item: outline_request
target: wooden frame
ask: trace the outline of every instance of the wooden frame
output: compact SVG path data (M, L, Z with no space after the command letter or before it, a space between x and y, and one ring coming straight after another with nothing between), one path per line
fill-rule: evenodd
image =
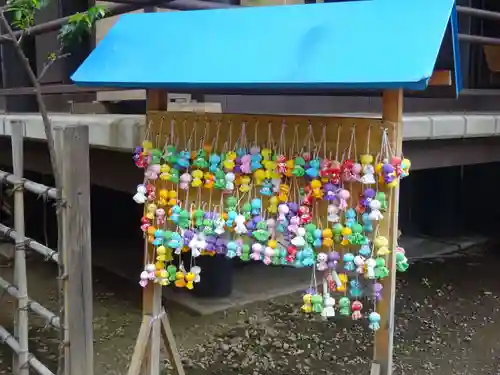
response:
M6 329L0 326L0 340L9 345L14 352L13 375L28 375L31 369L42 375L55 375L29 352L28 341L28 311L32 311L46 320L47 324L55 328L64 330L65 342L64 375L93 375L93 341L92 328L93 304L91 270L90 225L90 187L88 127L81 125L55 128L59 164L63 181L63 191L59 192L52 188L23 179L23 144L24 122L12 123L12 146L14 174L0 171L0 183L8 183L14 185L15 197L15 230L0 224L0 232L16 241L14 280L12 284L0 277L0 288L4 290L18 301L13 336ZM65 285L65 312L63 321L56 315L28 297L25 251L28 246L50 260L63 265L65 274L61 275ZM23 202L24 190L31 191L47 199L56 197L56 208L62 210L63 246L58 253L26 237L24 231L24 206Z
M246 124L247 134L259 134L259 141L266 142L270 134L264 129L274 129L273 138L277 140L277 129L282 123L298 125L299 137L304 139L309 125L312 128L316 139L320 139L325 126L327 135L326 146L328 150L338 144L342 150L348 148L348 141L341 135L338 141L335 129L340 129L343 124L349 129L354 122L358 150L364 150L365 145L370 144L370 153L376 153L381 147L380 141L368 137L381 127L389 129L389 141L396 154L400 155L402 150L402 118L403 90L384 91L383 100L382 119L362 118L349 118L318 116L243 115L221 114L195 114L166 112L166 92L155 90L149 90L148 95L147 131L157 139L165 140L170 128L168 124L174 119L176 123L181 124L179 130L184 134L190 134L199 123L206 122L224 127L224 135L231 134L233 124L237 127L242 123ZM173 362L175 373L179 375L184 374L174 339L171 334L168 317L160 305L161 297L161 287L149 285L144 291L143 300L143 320L128 375L136 375L140 374L157 375L159 359L159 331L161 326L165 343ZM374 342L375 348L371 375L390 375L392 371L395 289L396 272L395 263L395 254L393 251L386 261L391 275L382 281L384 293L384 298L378 303L377 310L382 317L380 329L376 333ZM389 206L379 229L379 234L388 238L392 248L397 247L399 187L387 191ZM153 247L145 245L145 259L152 259ZM210 126L209 130L205 129L209 140L214 136L215 127ZM287 144L291 144L293 132L289 131L285 136ZM255 131L256 127L262 127L265 131ZM355 196L359 191L353 190L350 195ZM238 137L235 129L233 139ZM184 145L181 137L179 146Z

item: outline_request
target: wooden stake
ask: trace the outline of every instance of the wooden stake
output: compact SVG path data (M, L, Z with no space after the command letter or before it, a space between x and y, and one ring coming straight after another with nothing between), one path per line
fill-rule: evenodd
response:
M396 273L395 260L396 253L392 251L387 267L390 269L390 276L382 280L383 290L383 298L378 304L377 311L382 317L380 327L375 336L374 359L380 366L380 375L392 375L393 347ZM402 152L403 123L402 125L403 103L403 90L388 90L383 92L383 120L390 122L387 126L393 135L393 141L392 145L395 153L400 156ZM396 249L398 233L399 185L391 191L389 199L391 200L389 204L391 211L386 213L387 217L381 224L380 232L388 235L391 250Z
M67 331L66 340L67 347L65 351L66 367L66 375L90 375L94 374L93 353L93 330L92 326L93 308L90 220L90 182L89 149L89 130L87 126L78 125L74 126L60 127L55 128L57 152L63 187L61 197L64 205L58 209L62 209L62 261L64 262L65 278L64 298L65 302L64 326Z
M14 284L19 292L18 307L15 317L14 335L19 343L19 351L14 356L13 373L21 375L29 375L29 360L28 337L29 326L28 325L28 306L27 281L25 251L24 193L23 192L23 183L14 184L14 226L16 233L14 280ZM13 168L15 177L21 180L23 176L23 122L12 122L11 128Z

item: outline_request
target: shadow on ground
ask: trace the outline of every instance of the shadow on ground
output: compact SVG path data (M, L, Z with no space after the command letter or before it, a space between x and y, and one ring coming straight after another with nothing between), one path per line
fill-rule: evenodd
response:
M354 324L349 320L341 319L327 322L300 314L300 295L293 295L205 317L193 317L174 307L170 308L172 324L181 349L187 375L221 375L357 374L368 374L372 350L372 333L362 324ZM413 264L408 273L399 275L398 285L395 347L395 374L471 374L500 374L500 284L500 254L496 253L497 245L460 256ZM124 374L134 343L140 321L140 291L137 286L101 270L95 270L95 313L94 326L96 345L96 375ZM33 258L28 266L30 296L52 308L56 308L55 267ZM45 327L44 323L32 316L30 350L53 370L57 362L57 334ZM1 299L0 324L12 329L12 301L6 295ZM0 348L0 374L9 372L11 353L3 344ZM0 268L1 277L12 280L10 268Z

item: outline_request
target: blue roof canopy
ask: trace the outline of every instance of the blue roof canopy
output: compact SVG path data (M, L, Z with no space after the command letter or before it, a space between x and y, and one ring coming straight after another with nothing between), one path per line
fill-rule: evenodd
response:
M198 11L133 14L123 15L73 75L72 79L77 85L132 88L163 88L173 91L198 91L224 93L327 93L337 89L373 89L402 88L410 90L424 90L432 73L446 31L451 32L455 78L456 88L461 87L458 65L458 43L454 0L368 0L317 4L252 7Z

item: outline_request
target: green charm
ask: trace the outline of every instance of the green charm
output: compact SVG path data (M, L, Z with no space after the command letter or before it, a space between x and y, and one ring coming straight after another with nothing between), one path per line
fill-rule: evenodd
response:
M409 265L406 257L404 253L396 251L395 258L396 256L396 267L397 271L401 272L405 272L409 267Z
M382 279L388 276L389 274L389 270L386 266L385 264L385 260L382 258L376 258L376 263L374 271L375 271L375 277L379 279Z
M340 315L346 316L350 316L351 312L350 305L350 301L348 297L341 297L339 300L338 304L339 310Z
M187 229L189 228L191 224L191 220L189 218L189 213L185 210L183 210L179 213L178 226L183 229Z
M166 151L162 157L168 164L173 165L176 163L177 159L177 155L176 146L172 145L168 145L166 148Z
M323 298L322 296L318 294L314 294L311 299L312 304L312 308L313 312L317 313L321 313L323 309Z
M171 181L173 183L179 183L180 174L178 170L174 168L173 167L170 171L171 176L169 181Z
M177 270L176 266L172 265L168 265L166 270L168 274L168 277L169 281L175 281L176 279L176 274Z
M197 209L194 213L195 226L198 228L202 226L203 224L204 211L201 209Z
M377 200L380 202L381 206L380 210L383 211L387 210L387 203L386 194L383 192L377 192L375 196L375 200Z
M214 183L215 188L220 189L225 189L226 183L225 178L225 174L223 171L219 170L215 172L215 185Z
M243 244L241 250L241 254L240 259L243 261L250 261L250 246L247 244Z
M226 205L225 210L226 212L233 211L237 211L237 206L238 202L237 198L233 196L230 196L226 198Z
M151 150L151 155L152 159L151 160L151 164L160 164L162 155L162 151L160 149L154 148L156 149Z

